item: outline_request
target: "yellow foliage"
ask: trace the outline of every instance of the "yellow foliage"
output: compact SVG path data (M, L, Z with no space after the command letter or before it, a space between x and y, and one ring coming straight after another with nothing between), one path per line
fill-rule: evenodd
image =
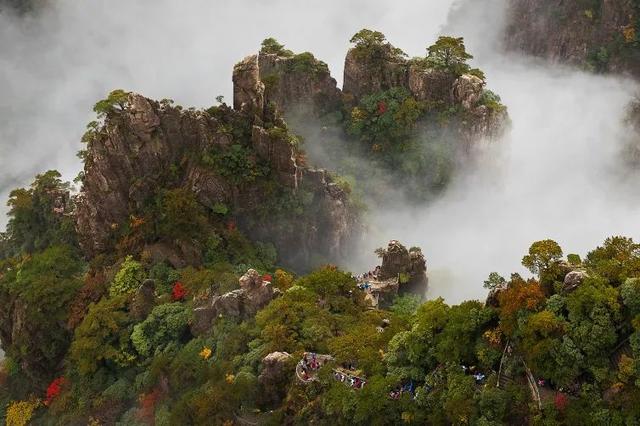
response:
M405 423L412 423L415 417L413 413L407 412L403 412L401 415L402 421Z
M235 381L235 375L231 373L227 373L225 379L226 383L231 384Z
M208 347L204 347L200 353L199 354L202 358L206 360L209 359L212 353L212 350Z
M281 269L277 269L275 272L275 285L279 290L285 291L290 288L293 284L294 278L291 274Z
M618 365L618 377L623 383L627 383L634 373L635 369L635 363L634 359L624 354L620 358Z
M483 335L484 338L490 345L495 346L501 346L502 340L501 338L502 334L501 330L498 328L493 328L495 329L487 330Z
M636 39L636 30L634 25L632 24L627 25L629 26L624 27L622 31L624 36L625 42L630 43L634 42Z
M357 107L354 107L351 112L351 117L354 122L365 120L367 116L366 111L363 110Z
M589 19L593 19L594 18L594 14L592 10L590 9L588 9L584 11L584 15Z
M6 413L6 426L26 426L31 419L36 408L40 406L40 399L32 399L28 401L14 401L9 404Z

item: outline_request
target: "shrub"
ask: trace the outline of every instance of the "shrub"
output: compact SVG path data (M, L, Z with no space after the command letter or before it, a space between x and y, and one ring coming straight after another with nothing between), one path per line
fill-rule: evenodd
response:
M28 401L15 401L10 403L7 409L5 421L6 426L25 426L30 423L32 417L35 411L40 405L40 401L36 399L32 399Z
M142 264L134 260L132 256L127 256L121 266L115 277L113 282L109 289L109 294L113 296L131 293L137 289L141 284L144 278L144 270Z
M191 317L191 310L189 307L179 303L173 303L156 306L152 311L148 317L142 323L135 325L131 335L131 339L136 350L140 354L146 357L155 355L163 351L173 343L177 343L187 330L188 323Z

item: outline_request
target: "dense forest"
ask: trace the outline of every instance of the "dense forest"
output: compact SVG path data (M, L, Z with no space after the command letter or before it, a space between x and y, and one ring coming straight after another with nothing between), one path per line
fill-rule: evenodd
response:
M263 41L260 52L239 62L233 71L234 99L205 109L183 108L167 98L158 102L118 88L94 105L95 121L89 122L79 154L85 166L73 185L52 169L36 176L31 186L10 192L8 226L0 238L0 341L5 354L0 370L0 414L8 425L33 425L460 424L636 424L640 417L640 311L640 244L624 236L613 236L586 254L565 253L554 240L533 241L521 262L530 274L478 276L478 285L487 288L488 298L447 305L442 298L425 301L426 265L420 248L394 241L376 251L382 264L366 272L343 270L336 265L353 250L366 227L366 211L382 199L386 189L401 186L415 202L428 202L445 190L461 164L470 159L479 140L494 141L509 123L508 111L497 94L486 88L488 76L472 66L462 38L446 36L426 47L424 57L410 58L378 32L365 29L355 34L345 62L344 86L338 89L325 64L308 52L295 54L271 37ZM314 167L314 149L321 143L330 171ZM315 133L302 125L314 122Z

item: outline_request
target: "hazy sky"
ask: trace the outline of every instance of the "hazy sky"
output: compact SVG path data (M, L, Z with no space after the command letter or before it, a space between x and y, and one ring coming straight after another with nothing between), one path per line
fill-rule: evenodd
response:
M390 41L411 55L421 55L446 23L453 0L399 1L248 1L195 1L51 0L56 5L35 18L18 19L0 14L0 195L4 200L9 189L29 183L35 173L57 167L71 180L81 168L75 154L85 125L92 117L91 106L113 88L136 91L153 98L171 98L185 106L208 107L220 93L230 100L232 64L257 50L262 39L272 35L295 51L309 50L329 64L334 76L341 83L343 61L351 35L363 27L384 31ZM366 251L392 238L423 247L427 257L431 284L430 295L444 295L450 301L483 296L482 282L493 269L505 275L517 269L521 258L532 241L554 237L568 252L584 253L612 234L624 234L640 239L638 221L640 206L638 190L620 180L618 151L628 132L623 125L624 108L637 88L633 82L529 62L526 58L500 55L497 48L504 0L470 1L463 10L452 11L445 32L465 35L469 49L487 74L490 88L499 93L508 107L514 125L503 140L487 149L477 169L467 170L440 201L412 212L396 208L378 210ZM365 267L354 261L348 266ZM372 254L365 262L376 261Z

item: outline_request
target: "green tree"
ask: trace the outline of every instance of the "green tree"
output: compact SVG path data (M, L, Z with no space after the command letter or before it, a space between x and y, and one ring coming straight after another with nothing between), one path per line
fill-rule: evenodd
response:
M506 286L506 280L496 272L491 272L487 280L484 281L483 287L492 291L498 289L502 288Z
M134 260L132 256L127 256L115 276L114 280L109 289L110 296L132 293L142 284L145 274L142 264Z
M540 274L546 270L550 269L551 266L562 259L563 253L561 247L553 240L549 239L535 242L530 246L528 254L523 257L522 264L534 274Z
M172 303L160 305L155 307L144 321L134 326L131 336L131 340L137 352L141 355L145 357L153 356L162 352L169 347L178 343L183 336L187 333L189 320L191 319L191 310L187 305L180 303Z
M607 279L611 285L620 285L628 278L640 276L640 244L635 243L632 239L620 236L617 236L606 239L603 245L588 253L586 258L585 265Z
M203 236L206 232L207 222L207 217L203 207L197 200L193 192L182 188L175 189L164 191L161 196L158 230L159 236L174 239L191 239Z
M378 31L374 31L367 29L362 29L355 34L349 41L354 44L354 50L356 54L363 58L368 58L369 60L376 61L383 59L401 60L403 58L407 56L402 50L391 45L386 39L385 35Z
M431 66L439 69L443 69L453 73L458 76L467 72L470 68L466 62L474 57L467 53L463 38L459 38L447 36L440 36L434 45L427 48L427 63Z
M99 101L95 104L93 109L96 113L99 119L106 117L109 113L119 111L123 111L127 108L130 92L127 92L121 89L116 89L109 93L109 95L104 99Z
M270 37L263 40L260 52L266 54L275 54L279 56L283 56L288 57L293 56L293 52L289 50L284 48L285 46L281 44L274 38Z
M67 246L52 246L44 251L25 258L18 263L7 264L0 272L0 301L2 305L0 326L3 350L21 366L22 372L38 386L43 386L59 368L60 363L70 344L71 334L66 324L69 316L69 305L76 295L82 284L81 274L84 265L71 248Z
M82 375L92 375L101 367L116 373L118 369L129 366L135 360L136 355L130 339L134 321L128 313L128 295L118 295L110 298L104 298L97 303L90 305L87 314L75 331L75 336L70 351L70 359Z
M28 189L24 188L15 189L11 193L7 204L9 208L7 230L5 237L5 246L4 253L0 251L0 258L24 252L32 252L45 249L50 246L61 244L72 246L77 246L77 240L73 217L74 205L69 193L70 189L70 183L62 181L60 173L54 169L38 175Z

